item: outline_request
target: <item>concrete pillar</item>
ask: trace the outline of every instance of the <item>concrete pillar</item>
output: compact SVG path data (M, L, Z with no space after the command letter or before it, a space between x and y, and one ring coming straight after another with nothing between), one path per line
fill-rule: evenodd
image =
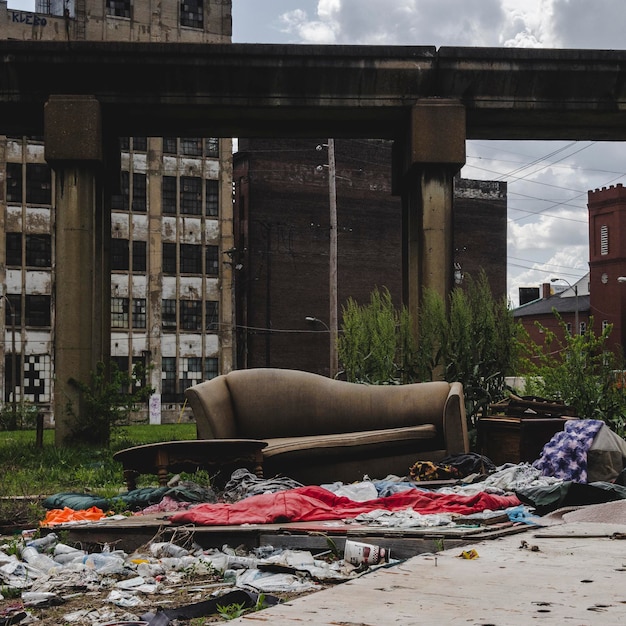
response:
M395 167L402 169L395 175L402 195L403 205L403 289L404 303L412 314L414 327L417 331L417 314L423 290L429 288L437 292L446 302L453 285L453 183L455 175L465 162L465 142L466 136L465 109L458 101L432 98L418 101L411 111L408 138L400 155L401 163L396 162Z
M45 107L44 116L45 158L54 170L56 218L55 229L56 260L54 297L55 309L54 353L55 357L54 408L56 445L63 445L71 435L74 417L72 413L79 414L83 409L78 391L69 381L74 379L87 383L99 360L107 363L110 352L110 279L107 242L110 238L110 212L103 207L102 166L103 157L100 106L95 98L88 96L71 96L51 96Z

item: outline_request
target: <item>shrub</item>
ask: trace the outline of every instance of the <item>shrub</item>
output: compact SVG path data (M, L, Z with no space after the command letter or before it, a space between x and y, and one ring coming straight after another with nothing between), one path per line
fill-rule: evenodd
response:
M591 318L584 335L572 335L559 315L555 311L564 339L560 340L554 332L538 323L544 335L544 343L539 345L527 339L524 344L526 351L523 361L524 370L527 374L525 393L562 401L566 404L574 407L579 417L602 420L621 436L625 436L626 399L623 388L616 380L615 372L624 370L623 358L615 354L607 348L608 339L612 330L611 324L605 328L599 336L593 332L593 319Z
M108 373L104 363L99 362L95 371L91 373L89 384L71 378L69 382L78 389L81 397L81 410L78 415L72 405L68 403L68 413L74 417L74 422L71 439L78 443L109 446L112 429L128 422L130 414L136 405L147 400L153 391L142 382L145 378L145 370L139 366L135 366L132 375L120 370L115 362L111 362Z

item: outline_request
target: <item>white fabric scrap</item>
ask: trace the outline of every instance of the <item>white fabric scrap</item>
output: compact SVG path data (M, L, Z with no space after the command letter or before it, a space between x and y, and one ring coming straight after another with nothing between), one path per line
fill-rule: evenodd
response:
M452 514L421 514L409 508L394 512L382 509L378 509L365 513L360 514L354 518L356 521L363 524L387 527L405 528L418 527L436 527L453 525Z

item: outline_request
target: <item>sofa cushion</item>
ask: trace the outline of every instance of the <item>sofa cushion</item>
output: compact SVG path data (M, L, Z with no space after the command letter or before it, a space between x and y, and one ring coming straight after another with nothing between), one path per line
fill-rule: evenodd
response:
M287 435L297 437L338 434L355 431L373 431L385 426L393 429L428 424L434 425L443 437L443 407L450 391L450 384L442 381L404 385L366 385L335 380L307 372L266 368L233 371L225 376L230 391L237 436L262 439L277 438Z
M435 439L437 434L435 426L429 424L419 426L323 435L266 439L268 445L263 451L264 458L269 458L301 451L303 455L308 455L308 450L313 455L318 456L323 454L325 450L334 454L337 448L343 448L348 455L351 449L362 448L368 446L383 446L387 454L393 447L406 448L413 442Z

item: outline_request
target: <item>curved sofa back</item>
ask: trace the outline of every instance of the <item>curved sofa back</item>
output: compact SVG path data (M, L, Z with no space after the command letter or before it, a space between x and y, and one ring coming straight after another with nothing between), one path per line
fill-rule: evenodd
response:
M224 438L240 437L265 439L278 437L315 435L411 426L422 424L434 424L443 435L445 409L451 386L446 382L435 382L385 386L365 385L334 380L308 372L270 368L233 371L188 389L187 397L196 417L198 436Z

